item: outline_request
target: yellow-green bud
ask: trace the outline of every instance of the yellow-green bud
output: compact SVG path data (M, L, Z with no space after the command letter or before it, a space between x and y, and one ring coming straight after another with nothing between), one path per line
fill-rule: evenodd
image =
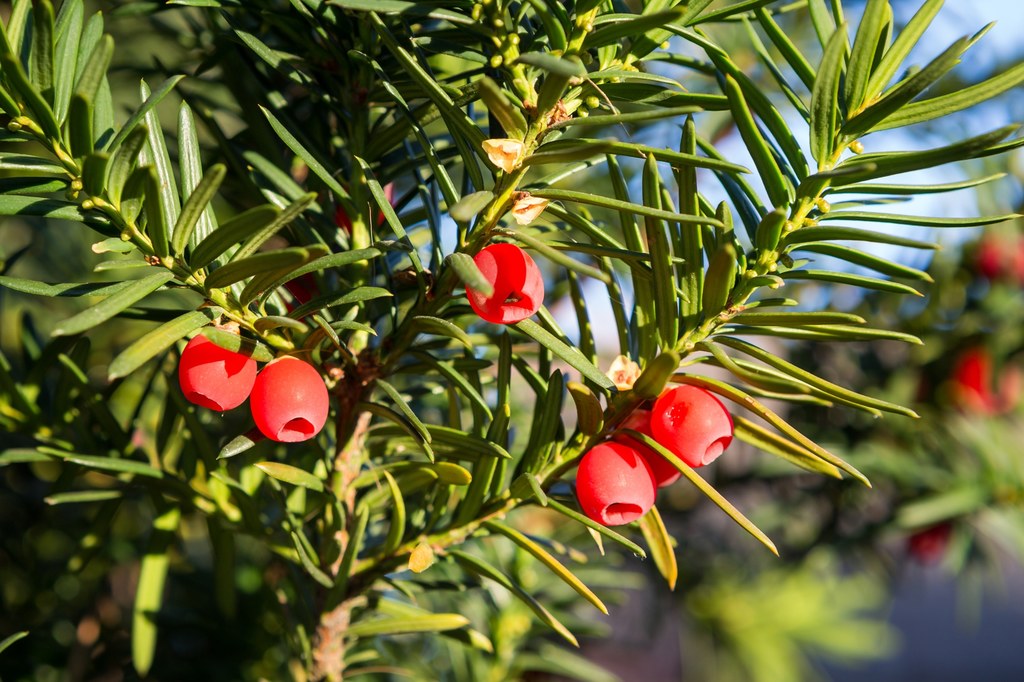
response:
M679 355L673 351L665 351L649 363L634 383L633 390L636 395L645 399L652 399L658 397L671 377L678 368L680 361Z

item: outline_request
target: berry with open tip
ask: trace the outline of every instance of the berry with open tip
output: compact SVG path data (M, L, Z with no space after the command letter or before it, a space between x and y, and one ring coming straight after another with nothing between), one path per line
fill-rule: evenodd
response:
M257 376L256 362L250 357L218 346L203 335L198 335L189 341L181 355L178 368L179 385L186 399L199 406L222 412L237 407L243 403L250 394Z
M322 429L328 416L329 402L327 388L319 372L309 364L297 358L286 356L272 361L258 375L250 397L250 406L256 426L269 439L280 442L299 442L312 438Z
M486 280L493 286L493 292L489 297L467 286L467 297L472 308L484 320L498 324L513 324L532 316L541 306L544 296L544 282L539 268L531 257L518 246L508 243L496 243L483 248L473 260Z
M697 386L681 385L666 392L659 397L652 410L651 429L655 439L691 467L699 467L708 464L721 455L733 439L733 424L731 416L722 403L710 392Z
M652 471L657 487L665 487L675 482L681 476L681 472L662 455L626 435L616 434L615 439L632 447L643 457ZM621 424L621 428L632 429L652 438L651 423L652 414L650 410L637 409Z
M656 493L653 475L644 458L633 448L620 443L606 442L593 447L581 460L577 471L576 486L577 498L584 513L593 520L607 526L615 526L629 523L642 517L654 504Z

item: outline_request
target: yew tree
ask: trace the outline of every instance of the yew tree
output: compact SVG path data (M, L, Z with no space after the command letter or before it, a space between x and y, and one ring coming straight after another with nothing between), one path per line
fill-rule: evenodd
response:
M920 342L856 314L800 304L808 286L926 296L930 275L886 256L885 247L935 248L907 234L906 226L957 227L995 223L1014 216L904 215L887 206L904 197L967 189L994 178L929 185L932 168L1008 153L1024 144L1014 125L933 147L885 132L921 125L995 98L1024 80L1020 67L952 92L931 93L987 30L958 38L921 65L907 60L944 3L928 0L901 26L887 0L868 0L847 17L841 0L188 0L106 3L107 16L79 0L16 0L0 34L0 214L41 230L54 274L18 270L30 247L1 254L2 295L43 297L2 321L21 342L18 357L0 355L0 471L18 469L78 533L65 571L94 586L117 560L106 540L117 523L143 523L130 627L130 666L158 680L174 659L161 634L183 595L216 606L225 617L268 619L230 679L342 680L402 668L458 647L508 664L491 679L517 679L545 657L516 657L524 631L540 625L573 645L588 626L575 607L582 599L604 614L615 574L588 585L586 573L624 550L626 564L648 559L674 587L688 539L669 534L654 498L656 483L691 486L769 553L778 548L703 472L736 438L796 473L871 485L862 471L792 426L788 415L822 407L915 419L913 410L829 379L829 369L787 357L788 342ZM404 633L427 633L430 656L389 644ZM67 258L92 267L87 281L60 281ZM625 461L636 477L611 493L592 477L616 478ZM527 609L532 620L510 624L496 616L512 601ZM578 467L589 452L618 458L610 465ZM457 594L490 589L489 610ZM520 574L534 560L550 591ZM578 530L567 545L551 536L554 528ZM702 427L679 416L688 409L708 418ZM209 563L209 580L186 578Z

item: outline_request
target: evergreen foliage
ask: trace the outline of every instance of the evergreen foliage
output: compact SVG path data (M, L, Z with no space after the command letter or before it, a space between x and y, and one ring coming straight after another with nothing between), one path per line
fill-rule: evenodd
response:
M581 598L600 611L623 578L602 566L647 555L671 586L680 578L673 538L658 509L616 531L578 513L572 473L580 458L672 382L702 387L724 400L735 418L735 437L782 461L783 471L870 483L893 475L867 457L843 458L805 434L788 414L806 405L915 418L916 412L865 387L848 387L772 340L921 343L908 332L847 311L798 309L802 282L920 297L931 276L850 242L933 249L898 226L948 228L1001 222L1018 216L904 216L882 210L891 199L982 185L994 175L951 185L907 185L898 175L1008 153L1024 144L1012 125L934 148L884 149L881 131L933 121L996 97L1024 81L1020 66L950 93L929 94L986 32L964 36L920 68L906 62L943 2L926 0L907 26L895 27L889 1L869 0L853 31L840 2L544 0L181 0L125 3L112 14L186 45L161 83L129 66L138 90L127 115L115 100L126 69L100 12L88 16L82 0L16 0L0 35L0 214L95 231L96 281L44 281L16 276L19 253L0 261L0 287L32 296L86 299L79 312L58 321L21 319L22 358L0 357L0 467L34 466L50 506L71 506L85 525L65 571L99 581L104 541L114 523L147 523L132 615L131 662L140 676L159 677L162 632L182 617L164 595L200 589L225 618L275 618L253 645L228 636L226 647L250 648L245 678L340 680L402 667L417 679L515 679L533 669L599 680L604 671L536 636L549 629L571 644L593 629L575 608ZM244 416L218 415L186 403L174 376L180 350L196 334L261 362L296 355L320 369L332 396L327 427L317 438L293 446L266 441ZM570 303L507 326L483 323L465 301L465 290L490 288L472 257L493 242L514 242L531 253L546 275L548 303ZM689 484L770 551L778 552L751 510L666 451ZM815 593L850 634L866 601L829 599L847 579L831 575ZM733 588L724 582L693 598L708 627L743 637L710 603ZM618 388L606 372L612 356L622 354L642 370L633 388ZM437 633L412 662L385 635ZM783 611L809 592L776 588L771 572L748 592L771 591ZM735 129L750 160L732 160L716 143ZM780 679L789 664L781 653L757 679ZM758 54L757 72L732 57L738 43ZM790 37L802 20L814 26L814 46ZM840 635L820 647L856 658L872 653L842 648ZM593 542L610 555L577 565ZM871 271L819 266L821 255ZM106 376L89 369L101 343ZM445 598L482 585L488 597ZM201 586L177 573L202 565ZM173 126L159 114L179 98ZM520 521L542 513L544 533ZM629 435L660 451L659 443L633 430Z

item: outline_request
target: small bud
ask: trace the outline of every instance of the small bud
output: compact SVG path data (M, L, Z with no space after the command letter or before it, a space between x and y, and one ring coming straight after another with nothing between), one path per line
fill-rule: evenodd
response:
M481 145L491 163L506 172L510 172L519 166L526 146L521 141L508 138L486 139Z
M85 199L81 204L81 208L84 210L90 210L95 208L95 203L90 199Z
M600 98L594 95L590 95L592 96L587 97L585 101L586 106L591 109L598 108L601 104Z
M631 390L636 380L640 375L640 366L625 355L619 355L613 361L606 375L614 384L618 390L623 391Z
M663 352L647 364L644 370L634 383L633 390L638 397L645 399L654 399L661 395L666 385L680 365L680 356L671 349Z
M490 60L489 63L492 68L499 68L503 63L503 57L500 55L493 55Z
M540 215L546 208L549 203L547 199L532 196L526 192L520 192L515 199L512 209L512 215L518 225L528 225Z
M863 144L859 141L854 141L849 145L849 149L855 154L859 154L863 153L864 149Z
M16 120L12 120L7 124L7 129L11 132L19 132L22 128L22 124Z
M818 198L815 202L816 208L823 214L827 213L831 210L831 206L829 202L823 198Z
M428 543L424 541L416 545L416 546L410 554L409 561L409 570L417 574L421 573L428 569L435 561L434 551Z

